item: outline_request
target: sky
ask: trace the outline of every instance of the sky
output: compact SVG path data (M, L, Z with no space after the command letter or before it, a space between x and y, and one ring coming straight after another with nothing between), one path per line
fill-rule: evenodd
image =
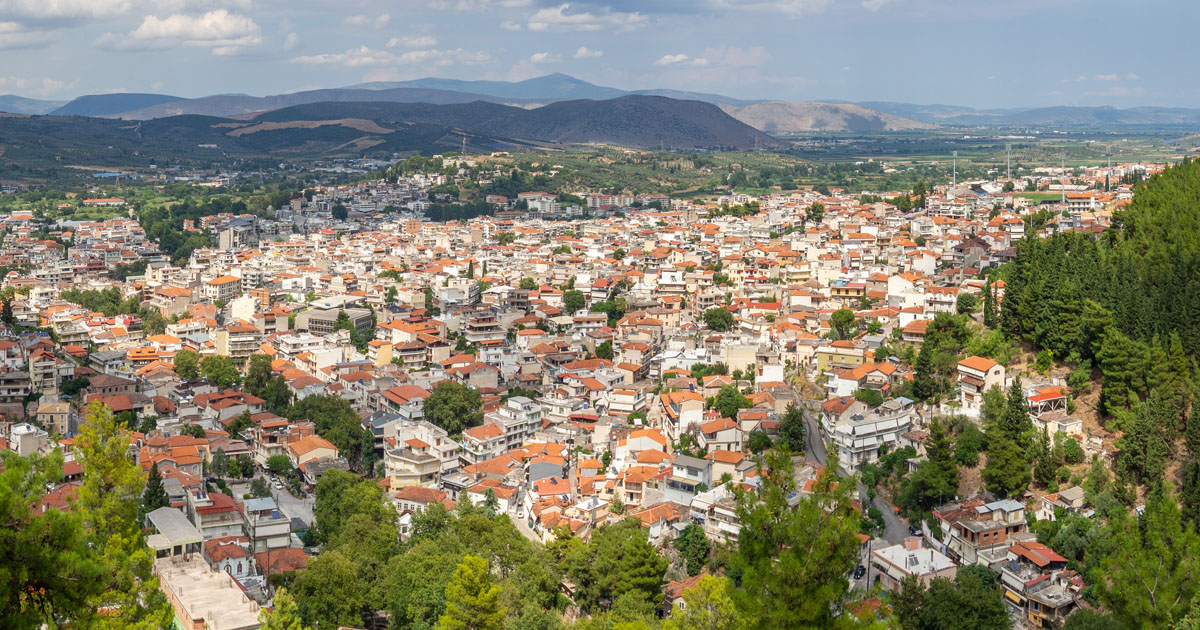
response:
M271 94L431 76L466 79L519 80L556 72L621 89L667 88L716 93L744 99L882 101L949 104L991 108L1078 105L1200 107L1200 66L1192 26L1200 21L1200 3L1193 0L655 0L43 0L0 0L0 92L60 101L91 93L150 92L192 97L221 93Z

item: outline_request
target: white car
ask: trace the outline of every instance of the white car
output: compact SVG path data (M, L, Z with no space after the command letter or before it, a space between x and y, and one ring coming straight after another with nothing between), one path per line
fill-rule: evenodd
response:
M283 489L283 485L279 481L275 481L273 485L276 489Z

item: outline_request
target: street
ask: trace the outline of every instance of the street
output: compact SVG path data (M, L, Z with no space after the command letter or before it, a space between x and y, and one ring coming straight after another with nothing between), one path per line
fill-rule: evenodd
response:
M294 497L286 488L282 489L276 489L272 483L272 495L282 512L290 518L299 518L311 527L315 525L314 518L314 498L312 497L302 499Z
M878 496L873 500L868 500L867 488L863 484L859 483L857 488L859 497L865 505L871 505L877 508L882 514L885 527L880 537L892 544L900 544L908 534L907 525L898 518L892 506ZM806 427L806 444L808 451L808 456L822 466L827 465L828 457L827 446L821 435L817 419L820 412L820 405L817 401L802 400Z

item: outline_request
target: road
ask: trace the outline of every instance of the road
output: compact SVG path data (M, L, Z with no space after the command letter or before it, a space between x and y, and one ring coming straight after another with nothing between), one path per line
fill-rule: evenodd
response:
M314 499L310 497L302 499L295 497L285 489L276 489L272 484L272 494L281 510L285 514L290 518L300 518L311 526L315 525L314 516Z
M802 400L806 425L806 443L809 457L821 465L826 465L828 460L827 446L820 431L817 419L821 411L819 403L815 401ZM878 496L873 500L868 500L868 494L866 486L860 483L857 488L860 500L877 508L882 514L885 526L881 537L893 544L900 544L908 535L908 526L898 518L892 506Z

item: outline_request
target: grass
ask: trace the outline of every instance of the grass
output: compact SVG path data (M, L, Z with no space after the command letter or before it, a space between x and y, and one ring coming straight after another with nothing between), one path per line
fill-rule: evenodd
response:
M1017 192L1012 196L1027 198L1034 202L1053 201L1061 200L1061 192Z

